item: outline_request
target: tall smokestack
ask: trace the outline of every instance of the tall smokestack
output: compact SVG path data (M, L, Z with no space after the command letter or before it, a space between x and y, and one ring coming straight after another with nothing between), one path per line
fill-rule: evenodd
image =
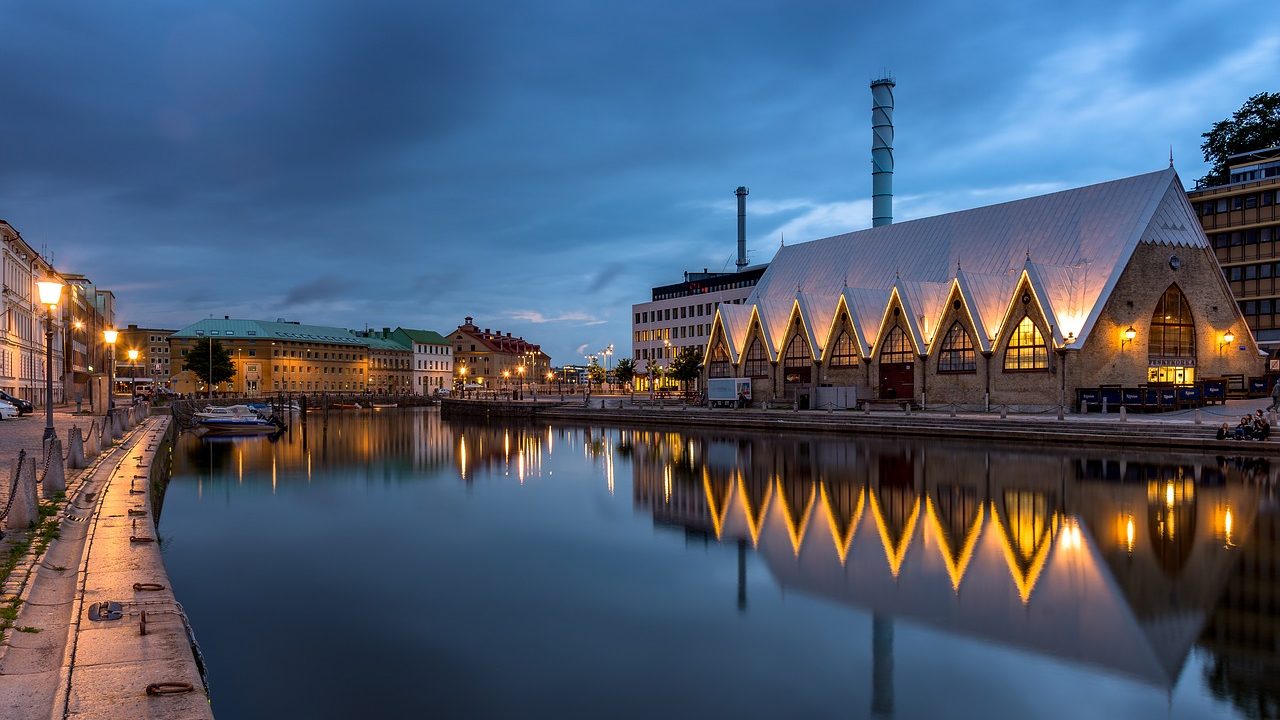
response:
M893 114L894 106L893 89L896 83L891 77L885 76L872 82L870 86L873 98L872 117L873 141L872 147L873 179L872 197L873 203L873 227L892 224L892 179L894 168L893 146L894 142Z
M739 272L743 271L748 265L746 249L746 198L750 190L744 186L739 186L735 192L737 198L738 218L737 257L736 267Z

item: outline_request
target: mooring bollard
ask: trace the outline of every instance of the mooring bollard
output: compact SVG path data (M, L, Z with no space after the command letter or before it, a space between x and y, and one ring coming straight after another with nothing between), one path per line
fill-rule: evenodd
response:
M1087 400L1081 400L1080 407L1080 415L1086 415L1088 411L1087 406Z
M870 416L871 410L870 406L869 401L864 401L863 406L864 415Z
M11 530L26 529L38 520L38 503L34 478L34 461L26 456L25 451L20 451L11 473L10 482L14 495L10 509L5 521L5 528Z
M1200 407L1196 407L1194 413L1194 424L1198 425L1202 424L1202 410Z
M46 448L47 465L41 482L43 494L46 499L51 499L58 493L65 492L66 488L61 441L55 436L48 441Z
M1119 418L1121 422L1127 422L1127 408L1122 405L1119 410Z
M1001 419L1007 419L1007 413L1008 405L1001 405L1000 416Z
M1064 406L1060 403L1057 408L1057 420L1061 421L1065 419L1065 415Z
M1102 403L1101 410L1102 414L1106 414L1109 412L1108 407L1108 400L1104 396Z
M953 418L957 417L957 405L954 403L952 403L950 408L949 417Z
M80 469L86 466L83 441L81 431L78 426L73 426L68 433L68 444L67 467L74 469Z
M911 416L911 406L910 402L903 403L904 413L907 417Z

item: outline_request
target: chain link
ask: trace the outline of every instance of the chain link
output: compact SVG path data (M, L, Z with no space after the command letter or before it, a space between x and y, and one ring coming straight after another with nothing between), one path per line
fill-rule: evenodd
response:
M9 495L4 508L0 515L0 520L5 520L10 511L17 493L17 488L20 481L23 466L27 459L25 450L20 450L18 460L17 466L13 475Z

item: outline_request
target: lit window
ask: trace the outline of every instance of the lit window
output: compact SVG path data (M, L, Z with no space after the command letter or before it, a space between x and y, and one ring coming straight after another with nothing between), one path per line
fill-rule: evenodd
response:
M1024 316L1016 328L1006 349L1004 365L1005 370L1043 370L1048 368L1047 355L1047 348L1039 328L1030 320L1029 316Z
M939 359L938 371L945 373L976 372L976 358L972 339L960 322L956 321L951 327L944 338L940 352Z
M859 359L854 342L848 331L842 331L831 348L830 367L856 367L859 363Z

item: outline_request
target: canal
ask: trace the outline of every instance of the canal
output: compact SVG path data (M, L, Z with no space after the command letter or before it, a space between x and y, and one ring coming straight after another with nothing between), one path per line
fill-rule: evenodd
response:
M159 527L168 572L207 658L214 713L223 718L468 717L605 717L1190 718L1273 717L1280 708L1277 509L1265 463L1211 457L984 447L971 444L517 424L448 423L430 409L317 415L280 437L215 441L180 437Z

